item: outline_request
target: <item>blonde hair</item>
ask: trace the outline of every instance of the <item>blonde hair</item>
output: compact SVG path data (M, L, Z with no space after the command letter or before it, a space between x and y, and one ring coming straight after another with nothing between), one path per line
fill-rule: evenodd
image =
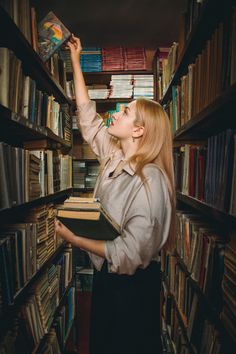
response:
M168 251L173 252L175 231L175 191L174 174L172 148L173 150L172 141L172 136L169 118L159 103L154 101L142 98L136 99L136 118L134 122L135 126L144 126L144 132L141 138L139 138L139 146L136 154L131 157L130 161L131 165L136 165L135 172L144 180L144 175L142 171L144 166L149 163L153 163L161 170L164 175L166 180L172 206L172 215L169 236L165 246Z

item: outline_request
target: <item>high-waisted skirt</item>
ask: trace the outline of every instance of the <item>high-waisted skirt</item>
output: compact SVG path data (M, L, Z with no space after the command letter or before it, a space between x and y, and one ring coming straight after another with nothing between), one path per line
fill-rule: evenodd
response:
M107 272L107 263L105 260L101 271L94 271L93 287L91 311L90 332L90 354L157 354L161 353L160 325L160 263L153 262L145 269L138 269L134 275L121 275Z

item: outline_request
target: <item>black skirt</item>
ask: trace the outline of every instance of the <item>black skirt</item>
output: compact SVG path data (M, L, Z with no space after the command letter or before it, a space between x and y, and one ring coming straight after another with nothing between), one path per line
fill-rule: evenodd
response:
M161 353L160 324L160 263L153 262L145 269L138 269L134 275L123 275L108 273L107 268L107 262L104 262L101 272L95 270L94 273L90 329L90 354L156 354Z

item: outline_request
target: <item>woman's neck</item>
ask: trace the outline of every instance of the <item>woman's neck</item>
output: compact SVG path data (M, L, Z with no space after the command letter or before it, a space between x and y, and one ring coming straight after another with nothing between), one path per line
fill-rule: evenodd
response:
M123 141L121 139L121 148L123 152L125 160L127 160L132 156L136 154L138 147L138 142L136 139L135 141L131 140L127 140Z

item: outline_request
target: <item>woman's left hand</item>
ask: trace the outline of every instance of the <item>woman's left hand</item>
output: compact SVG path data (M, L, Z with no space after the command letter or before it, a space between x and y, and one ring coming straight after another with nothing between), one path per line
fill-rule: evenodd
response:
M55 230L56 234L62 238L66 241L71 243L74 240L75 236L66 226L59 221L60 220L55 219Z

